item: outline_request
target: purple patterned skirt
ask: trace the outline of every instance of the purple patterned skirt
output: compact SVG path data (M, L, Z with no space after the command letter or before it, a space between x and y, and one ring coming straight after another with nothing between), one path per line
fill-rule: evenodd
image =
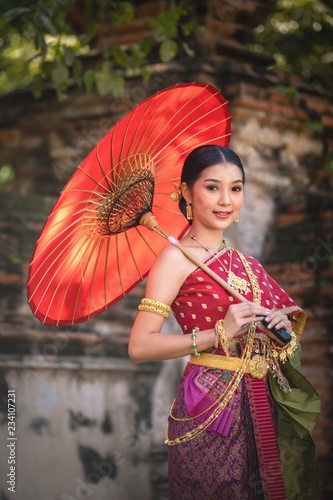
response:
M261 500L265 498L263 492L250 409L244 380L234 395L232 403L233 417L231 427L227 436L217 436L214 432L204 431L199 437L182 444L169 446L168 451L169 488L170 500ZM179 418L188 416L184 396L184 379L191 369L191 365L187 365L179 385L173 410L173 415ZM173 439L191 430L197 425L192 421L178 422L169 416L169 439Z

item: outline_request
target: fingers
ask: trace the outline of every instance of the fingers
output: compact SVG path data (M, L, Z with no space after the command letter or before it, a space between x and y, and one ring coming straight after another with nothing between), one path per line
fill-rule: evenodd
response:
M292 330L291 323L286 315L277 311L271 311L265 318L268 323L267 328L270 329L274 328L274 327L278 329L283 328L289 332Z
M227 336L230 341L234 336L236 336L239 330L246 325L253 322L259 322L265 318L268 323L268 331L263 324L262 329L270 336L270 330L274 328L274 327L278 329L283 328L291 334L292 326L287 316L279 311L272 311L258 304L250 302L244 302L239 304L233 304L229 307L226 315L224 319L224 324Z
M225 327L228 334L229 331L230 338L241 328L245 325L252 322L257 322L261 320L271 312L268 309L258 304L248 302L246 303L234 304L230 306L227 313L225 317Z

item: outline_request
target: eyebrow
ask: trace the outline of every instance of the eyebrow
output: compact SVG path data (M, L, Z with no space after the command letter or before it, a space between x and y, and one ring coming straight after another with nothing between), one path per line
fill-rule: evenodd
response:
M204 182L212 182L221 183L221 181L217 179L205 179ZM232 184L239 183L243 183L243 180L242 179L239 179L235 180L231 182Z

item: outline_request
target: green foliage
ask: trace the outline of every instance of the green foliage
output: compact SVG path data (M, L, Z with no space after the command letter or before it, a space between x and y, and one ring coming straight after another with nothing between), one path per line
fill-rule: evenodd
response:
M7 185L14 177L14 173L13 169L11 165L3 164L1 165L0 166L0 191L4 189Z
M151 36L135 44L119 45L106 41L102 47L96 42L101 23L109 26L110 31L136 20L136 1L86 0L41 0L34 2L27 0L7 0L0 5L0 93L6 93L18 88L31 87L35 98L39 98L45 88L52 88L56 90L59 100L66 99L66 90L74 85L84 89L88 92L95 90L101 95L113 94L118 95L123 89L126 76L140 72L145 79L149 78L151 72L144 66L157 44L160 61L165 62L171 61L179 54L193 57L194 53L187 42L196 26L191 17L190 0L171 1L168 10L159 14L156 19L147 20L147 23L151 30Z
M258 26L255 31L255 39L250 48L257 52L273 56L276 64L270 69L290 74L299 75L303 80L311 84L322 86L332 91L333 85L333 9L331 0L275 0L271 5L270 13L264 25Z
M140 73L144 79L149 79L152 72L148 62L167 62L183 56L194 57L194 50L189 42L194 31L198 29L192 9L196 4L195 0L169 0L167 9L146 22L151 34L138 43L118 45L98 35L102 24L110 33L131 23L136 26L138 1L87 0L2 0L0 6L0 93L6 93L18 88L30 87L35 98L39 98L46 87L55 89L60 100L65 99L68 87L76 86L90 92L95 90L103 95L121 92L126 76ZM249 50L272 56L275 62L271 70L300 76L303 81L333 89L333 15L332 0L272 0L269 4L270 12L264 24L257 27L254 33L254 42L248 46ZM291 86L280 90L296 102L298 98L296 87ZM237 7L243 2L233 2Z

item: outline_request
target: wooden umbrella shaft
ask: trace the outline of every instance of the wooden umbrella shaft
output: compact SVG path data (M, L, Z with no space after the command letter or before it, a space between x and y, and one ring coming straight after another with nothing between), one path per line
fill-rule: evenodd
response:
M147 212L147 213L143 215L140 221L140 224L156 232L168 240L172 245L176 247L190 260L218 283L226 290L237 299L241 302L249 302L241 294L234 289L224 280L201 261L194 255L175 238L162 228L158 224L157 220L151 212Z
M239 293L234 289L224 280L212 270L208 266L198 259L185 247L175 238L173 236L169 236L168 241L174 246L181 250L183 254L201 269L218 283L226 290L237 299L241 302L247 302L247 299L245 298Z

